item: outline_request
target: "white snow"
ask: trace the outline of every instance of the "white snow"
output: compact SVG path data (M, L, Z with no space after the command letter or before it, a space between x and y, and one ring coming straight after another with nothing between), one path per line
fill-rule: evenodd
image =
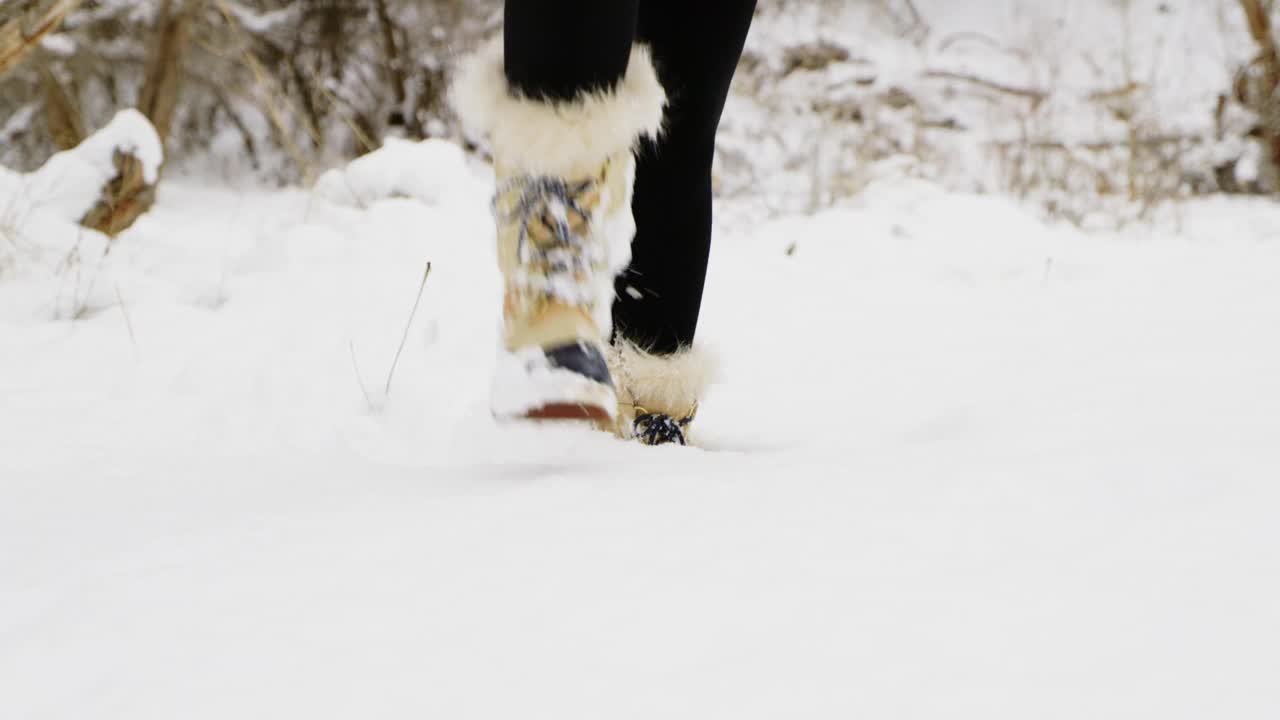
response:
M64 33L53 33L42 38L40 44L43 49L58 56L64 57L68 57L74 54L78 48L75 39Z
M263 13L258 13L246 7L240 3L229 0L223 0L219 4L219 10L225 9L247 31L256 35L262 35L278 30L282 27L298 21L299 5L290 5L282 9Z
M15 202L25 202L30 208L54 214L68 221L76 221L91 209L101 197L102 187L119 173L113 161L117 153L132 155L142 163L144 178L148 184L155 184L163 157L163 149L155 130L144 116L136 110L127 109L119 112L108 125L91 135L75 148L55 154L38 170L24 176L0 169L0 195Z
M705 449L641 449L583 429L495 425L488 411L500 311L485 171L469 169L452 149L393 144L391 151L433 153L421 177L385 176L357 165L337 176L359 202L328 193L211 187L206 180L165 179L156 208L115 241L94 279L101 291L72 322L37 311L80 280L69 273L0 281L0 666L0 718L913 718L1268 719L1280 716L1280 243L1280 210L1269 202L1215 199L1165 209L1151 226L1095 236L1052 225L1003 199L955 194L915 181L873 183L856 205L720 234L716 242L701 336L725 359L726 376L702 405L697 431ZM427 262L434 267L388 395L382 394Z
M984 0L978 3L949 0L885 0L877 2L777 2L763 5L747 44L750 58L772 72L741 71L719 136L718 187L723 194L754 198L734 221L751 224L763 217L811 210L857 195L869 181L905 176L938 181L953 189L1037 196L1055 216L1068 218L1105 206L1114 214L1114 195L1129 187L1132 157L1126 144L1133 135L1160 148L1166 160L1142 171L1146 182L1165 194L1186 194L1190 180L1210 178L1217 164L1201 159L1210 151L1238 159L1258 143L1245 137L1257 118L1230 102L1223 127L1218 127L1218 96L1231 94L1235 74L1257 56L1237 0ZM786 70L792 52L821 43L845 49L850 59L819 68ZM1043 95L1034 103L1025 94L991 90L989 84ZM911 27L911 6L918 8L922 24ZM1058 185L1070 187L1070 197L1062 197ZM1072 159L1065 168L1058 147Z
M387 139L383 148L356 159L345 167L331 170L323 174L316 183L314 193L316 197L347 207L364 207L376 200L395 197L411 198L427 203L448 204L456 194L474 194L476 181L462 170L466 165L466 158L461 148L452 143L438 140L429 140L419 143L393 137Z
M119 112L109 124L88 137L79 146L53 155L45 165L30 174L14 173L0 166L0 317L29 318L33 315L62 318L77 316L91 306L114 302L113 286L98 282L99 268L107 260L108 238L77 223L101 200L104 186L119 174L113 160L119 152L140 160L145 181L155 184L164 152L154 128L140 112L130 109Z

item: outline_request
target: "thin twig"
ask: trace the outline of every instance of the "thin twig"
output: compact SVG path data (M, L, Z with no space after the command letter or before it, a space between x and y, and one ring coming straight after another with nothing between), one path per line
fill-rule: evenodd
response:
M402 340L396 353L389 371L383 395L389 397L394 374L401 355L408 339L411 327L417 312L433 265L427 262L416 298L403 334Z
M1011 86L974 75L944 70L936 69L925 71L924 76L928 78L965 82L994 91L1027 99L1034 108L1048 98L1048 92L1032 88Z
M128 334L134 349L135 359L138 357L138 345L130 315L125 301L120 290L118 283L114 287L115 295L123 316Z
M31 17L23 17L27 11L34 9L21 7L5 8L0 16L0 77L15 67L24 55L38 46L40 40L49 33L57 29L67 15L79 5L79 0L56 0Z
M278 98L284 106L294 114L298 114L283 91L254 54L249 42L242 51L242 61L249 68L258 84L266 93L263 99L268 117L278 132L286 151L295 162L305 177L312 178L314 168L305 158L285 122L284 114L274 100ZM254 39L227 5L226 0L216 0L217 8L231 29L243 38ZM303 117L303 126L317 145L320 141L320 131Z
M349 350L353 368L360 388L366 400L367 406L371 412L374 410L374 404L370 396L363 380L362 374L358 365L353 339L349 343Z
M329 101L331 106L356 137L357 141L364 147L365 152L371 152L378 149L379 145L356 123L341 105L347 102L335 94L321 82L317 87Z
M1098 152L1116 149L1125 149L1135 146L1151 149L1155 149L1165 146L1196 142L1201 137L1193 134L1163 134L1137 138L1127 137L1123 139L1085 141L1079 142L1066 142L1055 140L1022 138L1015 140L999 140L987 142L990 146L1002 149L1018 147L1025 147L1036 150L1068 151L1074 149Z

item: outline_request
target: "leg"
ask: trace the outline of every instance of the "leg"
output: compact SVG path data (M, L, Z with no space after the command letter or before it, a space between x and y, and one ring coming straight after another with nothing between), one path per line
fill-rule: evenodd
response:
M571 101L583 93L613 90L626 73L636 31L638 0L507 0L505 7L504 47L506 76L511 87L526 97L550 101Z
M634 173L633 149L641 136L657 134L666 98L647 51L633 48L638 0L507 0L505 36L460 65L451 93L455 109L469 135L487 138L493 156L497 185L494 202L498 265L504 281L502 350L495 374L492 410L499 419L589 419L612 426L617 413L616 395L606 359L615 277L625 264L632 235L631 184Z
M610 351L610 365L617 389L623 431L651 444L686 442L686 433L715 371L713 360L693 345L699 315L710 248L712 224L711 170L719 121L754 12L755 0L720 0L698 4L676 0L642 0L638 34L641 41L651 45L656 67L669 96L663 136L640 144L633 208L638 228L629 269L616 281L613 313L616 337Z
M710 247L712 221L711 172L717 130L732 78L739 60L755 8L755 0L719 0L700 4L676 0L643 0L639 23L640 40L651 45L655 65L668 94L669 104L662 138L641 143L633 206L638 228L630 269L619 278L614 309L615 326L623 338L657 354L671 354L692 345L697 326Z

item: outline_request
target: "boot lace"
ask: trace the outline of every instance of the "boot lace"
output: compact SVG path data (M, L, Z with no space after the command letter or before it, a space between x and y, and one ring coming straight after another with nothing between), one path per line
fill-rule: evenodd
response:
M687 429L694 419L696 412L683 419L677 419L667 414L650 412L641 407L637 407L633 427L634 436L644 445L653 446L669 444L678 444L682 446L687 446Z
M517 278L527 291L570 304L589 304L594 298L588 281L603 263L602 251L581 228L589 227L591 212L584 205L585 196L597 188L597 180L567 181L563 178L544 176L522 176L507 181L499 187L492 204L494 215L500 223L518 225L517 258L522 268L528 269ZM546 239L530 237L535 223L544 226L550 235ZM515 200L505 207L503 201L513 196Z

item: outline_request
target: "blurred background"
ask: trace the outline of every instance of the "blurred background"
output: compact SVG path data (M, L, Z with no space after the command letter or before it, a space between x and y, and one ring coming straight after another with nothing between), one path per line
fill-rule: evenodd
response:
M1072 4L1043 0L762 0L722 133L716 180L720 197L749 201L727 204L730 219L753 220L836 205L885 175L921 177L959 190L1009 194L1028 200L1052 216L1086 227L1130 221L1167 201L1208 193L1271 193L1277 189L1280 124L1274 101L1280 74L1270 0L1089 0ZM103 125L121 108L137 107L153 122L167 147L166 173L213 174L232 181L249 176L279 184L310 183L324 170L379 147L386 137L463 139L445 99L455 61L501 27L501 0L3 0L0 11L0 166L30 172Z

